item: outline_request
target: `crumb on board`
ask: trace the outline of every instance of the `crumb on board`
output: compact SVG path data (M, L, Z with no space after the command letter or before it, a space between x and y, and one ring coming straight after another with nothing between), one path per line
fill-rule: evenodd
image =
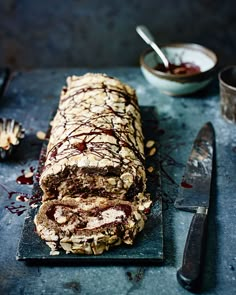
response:
M146 148L151 148L155 145L155 141L153 140L148 140L146 144Z
M34 173L31 171L24 173L24 177L26 178L30 178L33 177Z
M156 151L156 149L157 148L153 147L148 154L150 156L151 156L155 155Z
M151 166L147 168L147 171L151 173L154 171L154 167L152 166Z
M37 138L41 140L44 140L46 137L46 133L42 131L38 131L36 134Z

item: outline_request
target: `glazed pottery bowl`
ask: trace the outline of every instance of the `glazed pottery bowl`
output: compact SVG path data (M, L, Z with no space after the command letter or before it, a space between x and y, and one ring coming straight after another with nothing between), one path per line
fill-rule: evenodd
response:
M147 80L161 91L169 95L178 96L191 94L205 87L212 80L217 64L217 57L215 53L209 49L198 44L186 43L175 43L177 44L172 44L161 47L162 51L166 56L171 64L181 67L183 65L190 64L199 69L199 71L182 73L175 72L175 73L168 71L164 72L156 67L162 63L159 57L153 50L148 50L143 53L140 58L140 63L143 74Z

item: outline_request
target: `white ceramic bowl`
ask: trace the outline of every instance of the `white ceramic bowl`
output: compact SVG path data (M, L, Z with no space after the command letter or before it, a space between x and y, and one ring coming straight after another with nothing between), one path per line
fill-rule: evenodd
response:
M213 74L216 68L217 62L217 57L214 52L200 45L189 43L175 43L177 44L172 44L161 47L170 62L171 63L177 65L183 63L192 63L200 67L200 72L192 74L173 74L166 72L159 71L154 69L157 64L162 62L159 57L153 50L147 50L141 55L140 60L141 69L146 79L153 85L157 87L160 91L170 95L177 96L186 95L197 91L209 84L213 77Z

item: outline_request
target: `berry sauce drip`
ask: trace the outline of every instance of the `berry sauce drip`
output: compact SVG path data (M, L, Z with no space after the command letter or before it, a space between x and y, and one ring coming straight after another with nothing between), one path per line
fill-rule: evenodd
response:
M190 189L194 186L193 185L187 182L183 179L181 183L181 187L188 189Z
M6 188L3 184L0 184L0 186L7 194L8 199L11 200L10 204L5 206L5 210L6 208L11 214L15 214L18 216L22 215L27 209L27 208L25 205L26 200L30 199L27 193L24 193L15 191L11 191ZM14 197L16 201L18 201L17 203L14 201L13 200ZM19 202L25 204L19 204ZM23 202L21 201L22 199L23 201Z
M34 181L33 180L33 176L34 168L32 167L30 167L30 170L29 174L24 172L26 171L24 170L20 171L23 173L21 175L17 177L16 181L18 184L27 185L32 185Z
M189 62L182 62L178 65L176 65L171 63L170 62L168 70L162 63L158 63L154 68L155 70L167 73L178 75L195 74L201 72L201 71L200 67L193 63Z
M42 200L42 196L41 192L36 192L38 191L34 190L34 194L30 194L13 190L12 190L8 188L4 185L0 183L0 187L6 192L8 201L11 201L8 205L4 206L10 213L15 215L20 216L26 211L27 211L29 207L34 207L38 205L41 201ZM28 171L22 170L22 175L21 175L16 179L17 183L22 184L33 184L33 174L35 169L31 166ZM37 174L36 180L38 181L39 177L39 171L35 174ZM41 153L40 158L43 158L44 154L43 156Z
M21 195L20 195L16 197L17 201L26 202L29 200L27 196Z
M32 196L26 193L19 192L15 191L8 191L4 186L0 184L1 187L7 192L9 201L10 200L13 200L13 197L15 201L13 201L8 205L5 206L5 207L11 214L15 214L18 216L22 215L29 207L33 207L38 205L42 198L41 194L39 193L37 193L33 195Z
M12 214L16 214L18 216L22 215L27 209L24 205L15 205L15 202L12 202L11 205L5 206L6 209Z

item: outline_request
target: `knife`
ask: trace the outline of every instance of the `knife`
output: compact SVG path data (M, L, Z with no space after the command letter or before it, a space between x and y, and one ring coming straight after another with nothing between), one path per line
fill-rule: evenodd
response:
M207 216L209 205L211 189L211 184L213 165L213 161L215 142L215 133L212 124L208 121L200 130L193 144L192 150L186 165L184 175L180 187L180 191L174 205L178 209L193 212L195 213L192 219L188 233L184 250L183 259L181 268L177 272L177 279L181 286L188 290L193 292L198 291L200 284L201 271L206 234L207 222Z

